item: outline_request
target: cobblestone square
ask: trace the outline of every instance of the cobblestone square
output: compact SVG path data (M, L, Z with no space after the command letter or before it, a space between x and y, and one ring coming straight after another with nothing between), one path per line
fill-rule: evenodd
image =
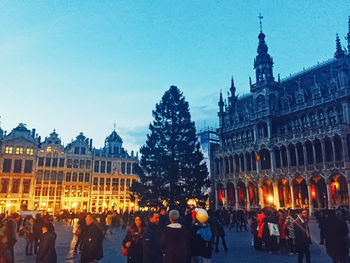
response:
M285 254L275 255L270 255L265 252L256 252L251 245L252 240L250 232L235 232L232 228L231 232L226 228L226 240L229 249L226 253L220 245L219 243L219 252L213 252L213 256L212 263L261 263L265 262L274 263L279 263L283 262L288 263L292 263L297 262L297 256L295 255L290 256ZM74 236L73 238L72 227L67 223L58 222L60 223L55 223L55 229L57 234L56 249L58 256L58 262L72 263L79 262L79 255L72 252L76 241ZM121 255L121 244L126 231L119 228L112 228L113 235L108 235L104 241L104 257L101 263L122 263L126 262L126 257ZM326 255L324 246L319 246L319 231L316 223L314 221L311 225L311 230L313 239L313 243L311 246L311 258L312 262L323 263L331 263L331 259ZM35 263L35 256L25 256L25 240L21 237L15 247L15 263Z

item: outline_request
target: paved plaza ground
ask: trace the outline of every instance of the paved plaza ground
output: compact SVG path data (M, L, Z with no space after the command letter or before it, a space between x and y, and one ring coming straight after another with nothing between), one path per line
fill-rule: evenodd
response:
M297 263L297 255L270 255L265 252L256 252L251 245L251 236L250 232L240 232L236 233L234 230L230 231L226 230L226 240L229 250L224 253L222 246L220 251L216 253L214 251L213 256L212 263L261 263L265 262L274 263L280 263L284 262L289 263ZM56 245L56 249L58 256L58 262L63 262L72 263L79 262L79 255L74 255L72 248L77 240L73 237L72 228L68 223L59 223L55 223L55 227L57 235ZM126 257L121 255L121 243L126 231L114 227L112 236L108 236L104 241L104 259L100 262L107 263L122 263L126 262ZM318 245L319 239L319 232L316 223L312 223L311 228L313 239L313 244L311 247L311 258L312 262L323 263L331 263L331 261L325 253L325 247ZM21 262L31 263L35 262L35 256L25 256L25 242L22 237L15 246L15 263L23 263Z

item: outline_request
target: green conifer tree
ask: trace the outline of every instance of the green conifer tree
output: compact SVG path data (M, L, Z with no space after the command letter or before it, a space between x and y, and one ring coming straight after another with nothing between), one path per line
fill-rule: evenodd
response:
M196 136L196 131L194 123L191 119L188 103L179 89L175 86L171 86L165 93L153 112L154 121L149 125L150 132L147 136L146 144L140 148L141 157L139 173L141 182L133 185L131 190L138 196L140 205L159 206L165 200L170 207L181 207L186 205L188 199L194 198L204 201L207 197L203 192L203 188L209 185L207 166L204 161L199 142Z

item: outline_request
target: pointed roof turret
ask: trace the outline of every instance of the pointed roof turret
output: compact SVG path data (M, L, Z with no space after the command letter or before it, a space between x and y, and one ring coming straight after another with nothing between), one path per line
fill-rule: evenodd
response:
M260 13L258 17L260 20L260 32L258 36L259 42L257 50L258 55L256 57L254 61L254 68L256 71L256 81L257 83L263 81L274 81L272 69L273 65L273 61L272 57L268 54L268 49L267 45L265 41L265 35L262 31L262 23L261 21L263 17L262 17Z
M219 113L223 113L224 102L223 101L222 92L220 89L220 98L218 103L219 109Z
M230 88L232 98L234 95L235 97L236 88L235 88L233 76L231 78L231 87Z
M117 142L121 143L123 142L121 138L114 129L113 132L107 137L105 141L106 143L109 142Z
M344 57L345 55L345 53L341 46L341 44L338 34L336 34L336 51L334 55L334 57L338 59Z

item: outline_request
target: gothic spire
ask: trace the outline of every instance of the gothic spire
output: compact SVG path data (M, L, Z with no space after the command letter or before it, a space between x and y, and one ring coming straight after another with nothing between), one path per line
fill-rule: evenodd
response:
M231 78L231 88L230 86L231 96L234 97L235 95L236 89L234 84L234 80L232 76Z
M218 103L219 109L219 113L223 113L224 101L223 103L222 91L220 91L220 98Z
M338 59L344 57L345 55L344 50L342 49L340 40L338 34L336 34L336 51L334 55L334 57Z
M257 50L258 55L256 57L254 61L254 68L256 71L256 81L257 83L263 81L270 81L274 79L272 69L273 65L273 61L272 57L268 54L268 49L267 45L265 41L265 35L262 30L262 23L261 21L263 17L262 17L260 13L258 17L260 21L260 32L258 36L259 42Z

